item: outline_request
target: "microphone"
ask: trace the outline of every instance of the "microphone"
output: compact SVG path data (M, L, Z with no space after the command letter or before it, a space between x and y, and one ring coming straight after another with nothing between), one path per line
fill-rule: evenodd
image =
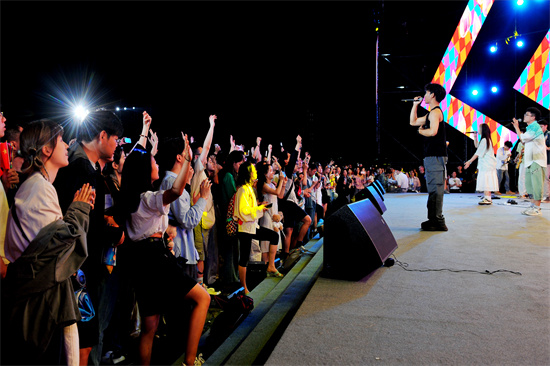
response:
M414 99L401 99L402 102L412 102L417 101L416 99L412 98ZM419 100L418 101L419 101L423 100L421 99Z

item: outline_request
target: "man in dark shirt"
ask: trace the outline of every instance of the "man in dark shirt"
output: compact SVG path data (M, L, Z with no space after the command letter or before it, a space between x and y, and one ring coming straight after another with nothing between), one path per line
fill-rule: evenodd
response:
M418 127L418 133L424 136L424 161L425 173L428 195L428 201L427 205L428 213L428 221L421 223L421 228L426 231L448 231L443 214L444 183L445 185L447 154L445 129L442 112L439 106L446 94L445 90L440 84L430 83L425 86L425 94L424 99L430 108L430 112L425 116L417 118L417 108L423 98L419 96L414 100L410 116L410 125Z
M121 240L122 230L108 227L104 218L105 200L105 183L98 163L99 159L112 159L117 143L118 138L122 136L123 130L122 123L113 112L100 110L90 113L79 127L78 141L69 147L69 165L59 170L54 186L57 192L61 209L65 213L73 198L75 193L83 184L88 183L95 189L96 195L95 204L90 214L90 224L87 236L88 257L81 267L86 276L86 285L93 305L97 315L88 322L78 322L80 347L80 356L81 364L87 364L92 347L96 346L101 343L100 335L107 325L108 320L100 309L103 304L101 294L105 281L109 274L105 265L102 265L102 255L104 247ZM94 365L99 364L101 354L91 360Z

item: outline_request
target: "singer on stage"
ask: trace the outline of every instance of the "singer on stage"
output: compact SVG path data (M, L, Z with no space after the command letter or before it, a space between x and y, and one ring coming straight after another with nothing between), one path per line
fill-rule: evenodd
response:
M525 173L525 183L527 192L531 197L531 207L521 213L530 216L542 216L541 207L540 207L544 189L543 186L546 176L547 160L544 133L542 129L537 121L540 120L541 114L540 110L534 107L528 107L524 115L524 122L527 123L527 128L525 133L521 133L519 126L519 120L513 118L513 125L520 140L524 145L524 155L523 160L526 168Z
M425 86L425 93L424 98L425 102L429 104L430 110L427 115L417 118L417 109L422 100L420 96L414 98L413 104L410 116L410 125L418 127L418 133L424 136L424 159L425 175L428 193L428 200L427 204L428 214L428 221L422 222L421 228L426 231L447 231L448 229L445 223L445 219L443 215L443 208L444 186L446 174L447 153L445 129L442 112L439 106L446 94L445 90L440 84L430 83Z

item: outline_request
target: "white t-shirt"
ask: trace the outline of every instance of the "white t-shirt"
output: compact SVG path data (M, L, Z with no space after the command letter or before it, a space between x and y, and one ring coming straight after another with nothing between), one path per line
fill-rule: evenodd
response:
M398 172L397 176L396 174L396 179L398 186L402 189L408 189L409 185L409 182L407 176L401 172Z
M496 158L497 160L497 167L495 167L499 170L508 170L508 164L505 163L511 155L511 151L510 150L506 151L504 147L502 147L497 150Z
M460 189L462 181L458 178L454 178L452 177L450 178L449 179L449 185L451 190L456 190Z
M168 226L168 214L170 209L170 205L163 205L163 196L164 190L154 192L149 191L142 193L140 203L136 212L132 213L127 223L127 229L130 239L137 242L145 239L156 233L164 233Z

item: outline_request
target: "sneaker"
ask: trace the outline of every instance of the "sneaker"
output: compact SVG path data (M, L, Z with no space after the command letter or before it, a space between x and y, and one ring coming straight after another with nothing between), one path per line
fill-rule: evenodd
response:
M533 207L523 212L522 213L529 216L538 216L542 215L541 209L536 207Z
M550 202L550 197L546 197L546 198L541 201L547 203Z
M506 195L515 195L515 192L509 191L508 192L507 190Z
M421 226L422 230L427 231L448 231L448 230L447 226L443 223L444 224L435 223L429 220L422 223L421 222Z
M188 365L191 366L201 366L206 362L203 357L201 352L195 359L193 365ZM182 366L187 366L183 361Z
M480 205L491 205L492 203L493 202L485 197L480 201L477 203Z

